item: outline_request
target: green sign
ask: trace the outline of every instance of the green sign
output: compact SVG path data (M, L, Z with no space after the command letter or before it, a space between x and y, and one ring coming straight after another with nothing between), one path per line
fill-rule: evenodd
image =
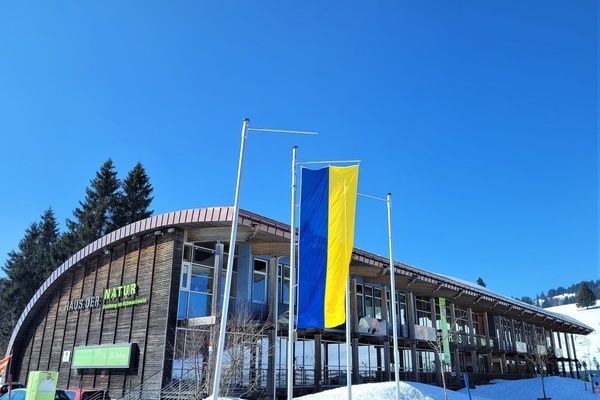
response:
M130 368L133 351L133 343L127 343L125 344L104 345L90 346L80 346L74 348L72 363L72 368Z
M25 400L54 400L56 387L59 373L55 371L30 371L27 380L27 388L25 398Z

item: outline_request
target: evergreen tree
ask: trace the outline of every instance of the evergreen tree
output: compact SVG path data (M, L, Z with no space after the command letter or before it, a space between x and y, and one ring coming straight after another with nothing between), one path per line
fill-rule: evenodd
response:
M535 303L533 299L530 299L532 298L528 296L524 296L519 300L527 304L534 305L535 305Z
M483 287L486 287L486 285L482 278L480 276L477 280L477 284Z
M49 277L56 268L58 268L63 261L60 257L58 249L61 236L57 221L53 209L49 208L42 216L39 226L40 230L40 239L39 246L42 252L42 257L40 267L40 285Z
M584 307L587 308L596 304L596 297L594 293L588 286L585 282L581 285L577 295L577 301L576 305L579 309Z
M139 161L128 174L126 178L122 183L122 191L118 197L117 207L113 222L112 230L120 228L128 224L150 217L154 211L148 209L153 199L152 193L153 189L145 170Z
M10 336L7 332L12 332L13 327L22 311L38 289L58 265L56 246L60 239L59 232L54 213L50 207L41 217L41 221L32 223L27 229L23 238L20 242L18 251L11 251L2 269L7 276L0 281L0 306L2 310L0 337L0 347L6 345Z
M70 256L88 244L108 233L114 225L114 218L118 205L120 182L117 177L112 160L108 159L102 166L99 172L96 173L96 177L90 182L91 186L86 189L86 197L83 202L79 201L81 208L77 207L73 212L75 219L74 221L67 219L66 223L68 231L64 236L61 246L61 252L64 257Z

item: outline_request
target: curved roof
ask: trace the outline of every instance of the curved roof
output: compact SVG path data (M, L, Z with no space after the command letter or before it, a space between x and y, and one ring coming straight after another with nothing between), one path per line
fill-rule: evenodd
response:
M30 300L18 320L7 348L7 355L17 342L20 330L27 325L47 299L57 290L68 272L77 267L87 259L131 239L133 235L139 236L172 228L178 228L187 230L187 241L193 242L214 241L229 241L234 207L210 207L176 211L158 215L135 222L108 234L91 243L73 255L51 274ZM451 277L426 271L406 264L394 262L396 288L407 287L417 295L433 295L447 298L460 305L469 306L476 310L491 310L495 313L532 322L558 331L588 335L593 329L580 322L566 316L548 311L493 292L483 287ZM254 254L289 255L290 247L290 226L245 210L240 210L238 221L237 242L252 242ZM390 282L389 259L355 248L353 252L350 268L351 275L362 276L366 282L386 284Z

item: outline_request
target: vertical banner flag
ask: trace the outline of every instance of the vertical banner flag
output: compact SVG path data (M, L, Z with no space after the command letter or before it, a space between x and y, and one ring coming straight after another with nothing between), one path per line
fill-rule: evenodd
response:
M345 323L345 296L354 237L354 225L358 178L358 165L342 167L332 166L315 170L302 168L300 208L298 293L298 328L331 328Z
M451 358L450 360L449 339L449 335L447 323L447 318L446 305L445 298L440 297L439 300L440 316L441 332L442 336L443 352L443 363L450 364Z

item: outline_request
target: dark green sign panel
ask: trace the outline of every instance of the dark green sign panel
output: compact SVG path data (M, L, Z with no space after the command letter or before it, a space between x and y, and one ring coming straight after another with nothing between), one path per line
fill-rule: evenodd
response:
M103 345L91 346L80 346L74 348L72 363L72 368L130 368L133 351L133 344L128 343L126 344Z

